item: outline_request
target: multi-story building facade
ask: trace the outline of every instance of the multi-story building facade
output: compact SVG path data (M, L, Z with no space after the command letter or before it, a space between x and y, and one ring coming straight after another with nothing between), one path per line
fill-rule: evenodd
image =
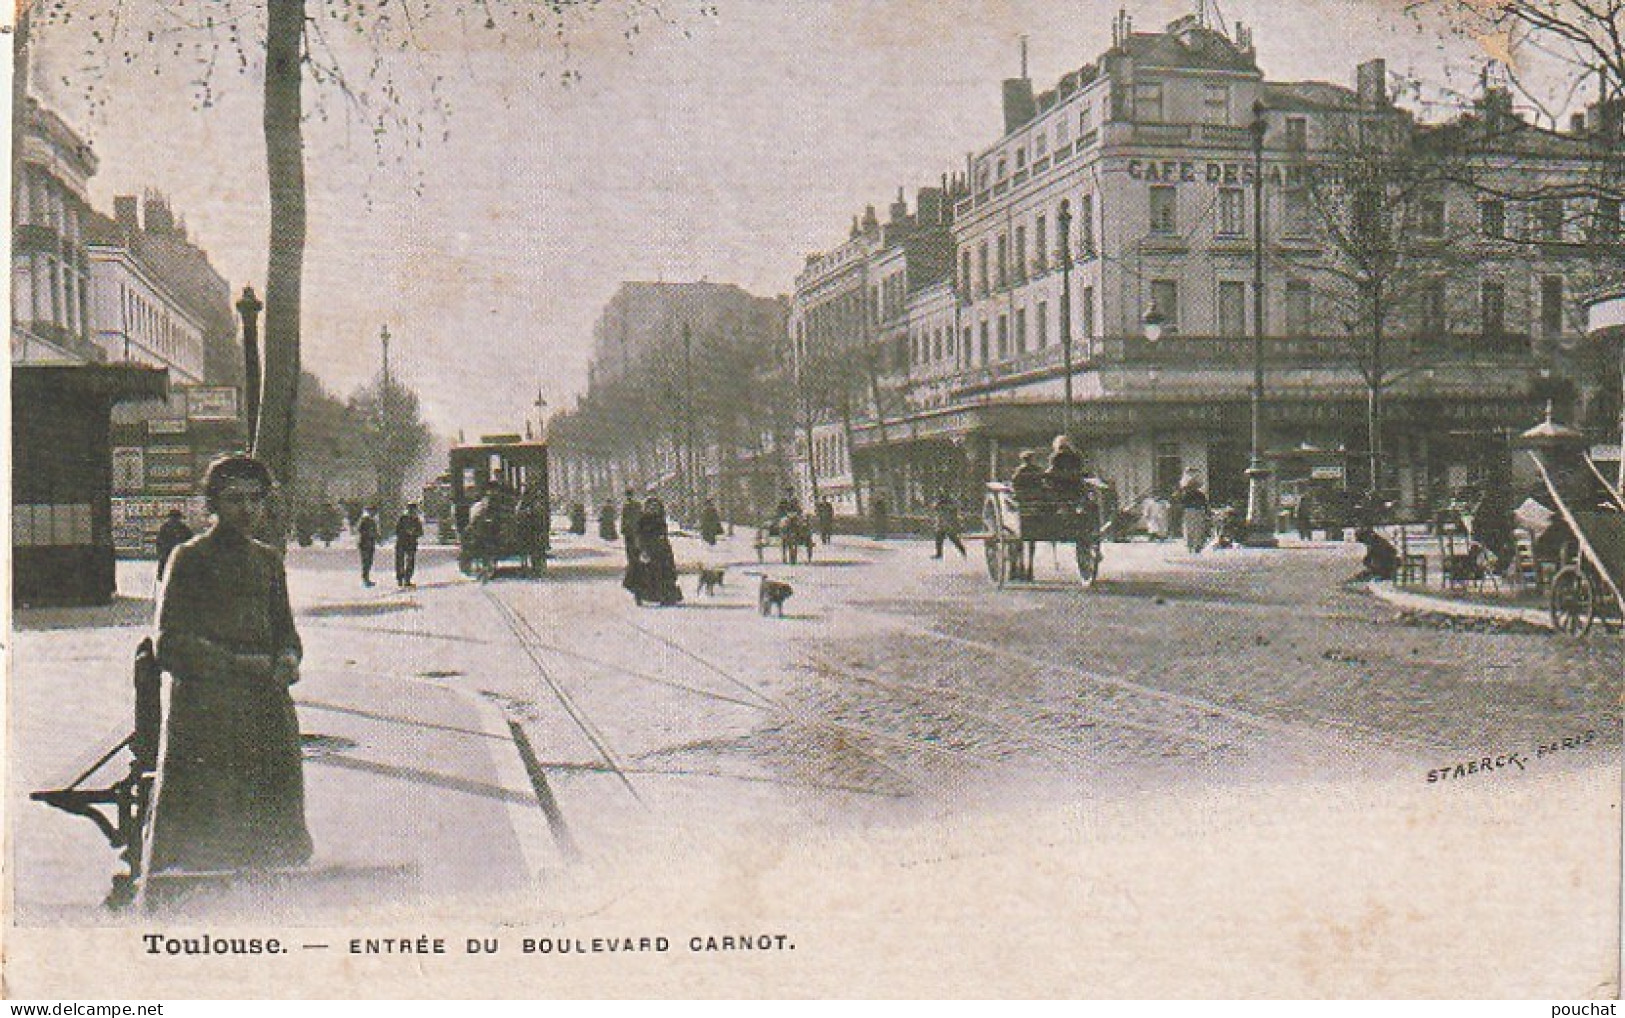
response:
M196 528L207 521L199 491L203 473L214 456L247 445L241 411L239 358L227 284L212 267L206 254L192 243L164 197L150 194L141 206L133 196L116 197L114 219L89 211L85 217L85 241L90 264L90 317L94 340L108 362L166 368L169 384L167 400L115 407L112 417L113 456L112 515L115 538L121 555L152 553L156 531L169 511L179 508Z
M91 337L89 289L90 268L84 241L84 220L88 213L87 186L99 163L90 145L53 112L29 97L19 105L23 122L14 129L13 208L11 353L13 364L82 364L105 360Z
M1112 49L1037 96L1025 78L1004 82L1005 134L967 162L968 191L952 207L952 280L910 291L907 371L888 375L906 415L871 414L844 429L859 475L899 498L902 511L923 511L934 488L949 487L972 499L982 480L1009 476L1019 450L1044 446L1063 426L1066 375L1073 381L1072 435L1123 499L1170 490L1187 470L1203 475L1217 500L1245 500L1257 307L1262 306L1263 452L1281 484L1334 476L1363 489L1375 460L1379 485L1414 509L1505 465L1505 436L1532 424L1548 396L1565 396L1566 353L1582 327L1577 297L1596 270L1599 250L1585 231L1618 229L1619 204L1577 197L1579 182L1617 152L1617 135L1583 124L1563 134L1519 122L1492 89L1476 109L1445 125L1422 125L1391 103L1381 60L1360 67L1354 89L1321 82L1266 82L1244 28L1231 36L1188 17L1157 33L1136 33L1120 20ZM1449 165L1435 186L1393 205L1400 265L1377 312L1333 233L1341 213L1334 191L1351 179L1352 136L1385 138L1408 159L1425 150ZM834 274L810 263L797 282L794 309L810 307ZM801 363L817 364L823 333L795 331L807 316L792 313L792 335ZM1367 449L1367 408L1375 389L1380 406L1379 457ZM937 324L952 319L951 339L938 352ZM1264 141L1254 150L1254 115L1263 117Z

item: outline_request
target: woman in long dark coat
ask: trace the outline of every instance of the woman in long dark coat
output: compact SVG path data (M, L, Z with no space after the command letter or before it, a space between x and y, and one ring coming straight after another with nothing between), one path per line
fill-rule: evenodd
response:
M641 602L651 602L666 606L679 604L684 598L678 586L677 570L668 534L668 528L663 503L657 498L649 498L637 525L637 545L641 569L639 589L635 592Z
M202 536L175 548L159 598L157 654L172 681L164 724L163 751L148 820L146 871L243 869L300 864L309 858L313 846L305 823L300 734L289 687L298 680L302 648L291 614L283 562L276 550L250 537L263 517L272 479L265 465L244 455L218 459L209 469L204 490L216 523Z

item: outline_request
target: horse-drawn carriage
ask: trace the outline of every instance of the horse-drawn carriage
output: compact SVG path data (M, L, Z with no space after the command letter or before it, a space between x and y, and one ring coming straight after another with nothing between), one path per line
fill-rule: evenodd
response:
M460 543L459 563L464 573L485 579L493 576L505 561L516 560L522 573L535 576L544 571L549 550L551 514L548 495L547 450L546 443L522 440L518 435L485 436L479 443L454 447L450 454L451 497Z
M1086 588L1094 583L1100 566L1102 517L1097 482L1085 478L1076 492L1032 494L1019 499L1012 485L993 481L987 484L983 507L985 553L990 577L1000 589L1012 581L1033 581L1037 542L1071 546L1080 581Z
M811 519L798 510L781 514L758 530L755 547L759 563L764 560L766 547L776 543L779 547L781 563L796 565L803 552L808 563L812 563L814 552L814 540Z
M1602 475L1579 433L1552 423L1549 414L1547 420L1521 437L1554 505L1558 518L1551 523L1552 533L1544 535L1541 543L1556 547L1559 566L1551 581L1549 607L1553 625L1558 631L1578 636L1587 634L1598 621L1617 630L1625 613L1621 589L1625 582L1625 502L1619 489Z

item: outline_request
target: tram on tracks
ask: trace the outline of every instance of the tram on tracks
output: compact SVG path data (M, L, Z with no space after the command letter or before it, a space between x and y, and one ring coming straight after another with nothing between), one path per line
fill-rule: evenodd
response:
M548 448L546 442L530 440L517 435L489 435L476 442L452 447L449 456L450 503L460 546L459 563L464 573L488 580L507 563L513 563L522 575L537 576L545 571L550 545L551 510L548 491Z

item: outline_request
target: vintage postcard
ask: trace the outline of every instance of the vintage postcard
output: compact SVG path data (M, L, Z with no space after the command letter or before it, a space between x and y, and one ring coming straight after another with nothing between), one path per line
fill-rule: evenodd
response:
M1617 0L1086 0L18 0L11 27L10 522L3 988L11 998L372 997L1612 997L1619 993L1625 271L1625 4Z

